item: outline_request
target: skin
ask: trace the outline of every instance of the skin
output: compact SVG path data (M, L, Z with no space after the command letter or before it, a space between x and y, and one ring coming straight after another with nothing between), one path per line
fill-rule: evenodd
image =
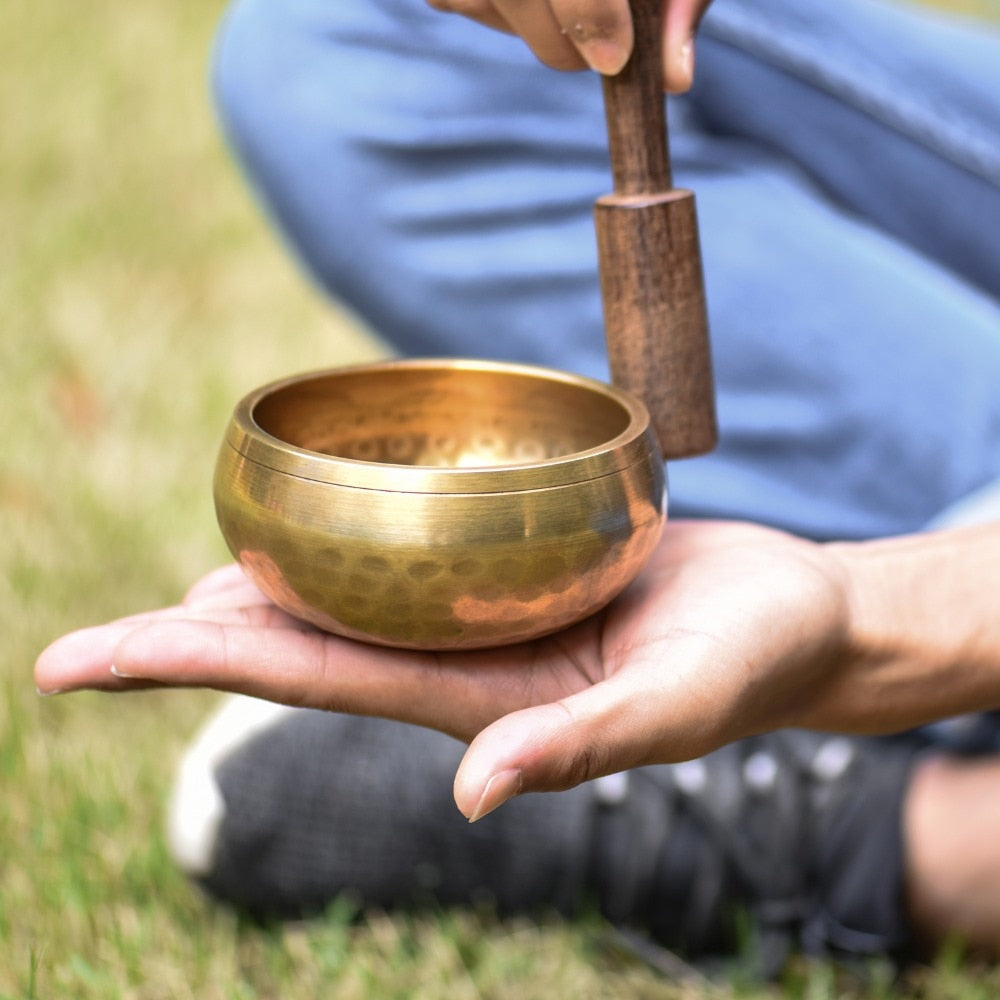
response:
M671 522L647 568L629 590L603 612L560 634L533 643L482 652L433 654L384 649L328 635L291 618L271 603L232 565L198 582L181 605L70 634L54 643L37 659L36 684L43 694L89 687L112 691L150 685L206 686L292 704L392 718L444 731L470 744L455 780L455 801L465 816L476 820L521 791L557 790L638 765L689 759L750 734L790 726L854 733L893 732L958 712L1000 706L1000 627L988 581L1000 559L1000 525L857 544L816 544L776 531L743 523Z
M327 635L290 618L267 600L234 565L216 571L195 585L182 604L70 634L52 644L36 661L36 683L42 694L86 688L120 692L150 686L206 686L303 706L389 717L442 730L470 743L454 782L457 807L474 822L520 792L559 789L637 765L687 759L752 733L788 726L882 734L953 714L1000 706L1000 624L992 583L1000 558L1000 525L856 544L815 544L749 524L672 522L644 574L607 610L559 635L531 644L478 653L420 654L382 649ZM990 960L1000 953L1000 796L1000 757L973 759L929 757L917 766L906 791L901 832L906 860L905 903L916 943L932 950L956 936Z
M852 733L889 733L960 713L1000 707L1000 624L991 585L1000 556L1000 524L857 544L820 545L748 524L672 522L646 570L627 592L604 611L567 631L535 643L479 653L425 654L380 649L321 633L279 611L234 565L214 572L195 585L181 604L71 634L53 643L36 661L36 682L41 694L88 688L120 692L153 686L205 686L302 706L388 717L441 730L470 744L455 779L455 803L474 822L521 792L560 789L638 765L689 759L751 734L791 726ZM993 845L1000 842L1000 760L929 758L916 768L905 798L902 835L907 862L906 903L916 938L931 949L954 934L988 957L1000 954L1000 870ZM540 60L557 69L618 73L628 59L634 38L627 0L426 0L432 6L523 37ZM664 0L664 89L678 93L690 88L694 69L693 39L706 0Z
M540 61L558 70L577 70L588 68L607 75L614 75L624 67L632 49L633 33L628 0L426 0L430 6L440 11L461 14L489 27L521 36ZM664 36L664 89L678 94L690 88L694 70L694 35L709 0L664 0L663 26Z

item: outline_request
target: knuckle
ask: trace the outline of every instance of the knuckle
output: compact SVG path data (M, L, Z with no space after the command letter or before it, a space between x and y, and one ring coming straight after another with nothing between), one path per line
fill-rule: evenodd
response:
M601 767L601 755L597 753L591 747L581 747L569 760L563 774L562 788L566 789L583 784L603 774Z
M556 702L553 707L557 709L562 717L556 725L557 731L562 730L561 736L556 738L550 745L548 755L548 790L566 790L587 782L606 773L609 762L609 758L603 743L590 728L582 723L565 702Z

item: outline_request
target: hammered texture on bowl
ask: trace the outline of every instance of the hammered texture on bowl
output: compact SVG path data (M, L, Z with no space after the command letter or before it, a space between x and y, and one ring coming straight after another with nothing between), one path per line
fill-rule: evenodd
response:
M599 383L529 367L450 362L398 362L306 376L257 391L240 406L220 451L215 480L216 507L224 538L251 578L278 605L303 620L347 637L393 646L439 650L487 647L522 641L561 629L595 612L629 584L648 557L662 529L665 493L662 466L641 407Z

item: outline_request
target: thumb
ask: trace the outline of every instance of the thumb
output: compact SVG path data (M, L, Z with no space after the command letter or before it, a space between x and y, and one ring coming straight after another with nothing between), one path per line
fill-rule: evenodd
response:
M473 823L521 792L564 790L601 775L613 773L645 762L656 733L634 706L642 700L609 681L557 702L513 712L490 725L473 740L455 776L454 797L459 810Z

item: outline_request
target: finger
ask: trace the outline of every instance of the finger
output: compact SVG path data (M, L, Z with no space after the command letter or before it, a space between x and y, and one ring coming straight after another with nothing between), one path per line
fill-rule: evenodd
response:
M502 16L490 0L426 0L429 6L444 13L453 13L462 15L488 27L508 33L513 33L509 24Z
M543 0L494 0L494 6L513 31L525 41L539 60L549 66L561 70L579 70L587 67L588 63L579 46L570 37L570 33L555 15L552 6ZM574 20L572 30L585 44L590 25Z
M138 617L68 634L52 643L37 659L34 672L36 687L40 694L48 695L86 688L113 691L125 690L138 686L129 680L118 678L111 673L112 653L122 638L137 627Z
M664 22L664 86L669 93L683 93L690 89L693 82L695 62L695 35L702 16L709 5L710 0L667 0Z
M719 685L707 680L706 647L700 637L679 638L668 662L661 656L642 665L634 656L625 672L554 703L507 714L481 732L472 742L455 777L454 796L458 809L472 821L481 818L519 792L564 790L594 778L646 764L679 761L703 755L720 744L725 728L728 701Z
M454 798L459 810L471 821L477 821L520 792L564 790L596 777L632 766L635 762L624 740L631 731L634 707L627 698L615 697L613 684L602 684L590 690L599 693L594 697L577 695L552 704L522 710L505 716L487 728L474 739L457 772L454 785ZM607 737L609 725L617 712L618 718L613 727L622 741L613 744Z
M111 655L118 675L176 686L208 687L253 696L285 704L390 718L437 729L466 741L495 718L505 704L491 678L489 665L480 671L458 655L447 657L389 649L343 639L312 630L268 629L220 621L158 621L124 635Z
M223 611L230 609L275 608L274 604L247 578L241 572L239 576L235 576L223 586L216 586L211 589L198 586L186 595L181 607L190 613L205 616L216 610Z
M274 629L284 628L301 630L307 627L267 602L248 606L177 606L131 616L106 624L72 632L54 641L37 658L35 666L35 685L41 694L62 693L80 689L115 690L131 689L138 686L121 676L111 673L115 650L126 636L156 622L181 620L214 622Z
M609 75L617 74L625 66L633 48L633 25L628 0L550 0L553 15L561 32L573 45L587 65L598 72Z
M428 4L438 10L461 14L487 26L521 36L541 61L557 69L576 70L589 67L601 73L612 74L619 72L628 60L632 45L632 24L627 0L496 0L427 0Z
M243 609L273 607L272 602L248 577L242 566L235 563L213 570L191 587L183 599L181 607L193 614L208 615L217 610L244 608Z
M215 569L203 577L190 588L183 599L183 604L194 603L204 599L213 598L219 594L241 591L247 587L253 587L239 564L233 563Z

